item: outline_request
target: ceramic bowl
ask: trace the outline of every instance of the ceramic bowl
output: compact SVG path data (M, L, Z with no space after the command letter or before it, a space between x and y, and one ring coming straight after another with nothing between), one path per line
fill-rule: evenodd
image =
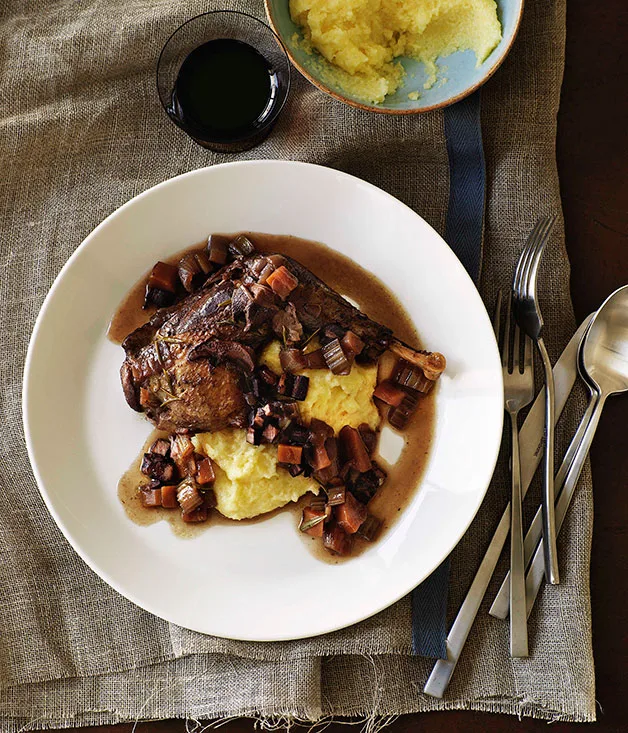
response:
M332 84L324 73L325 67L329 68L329 64L317 53L309 54L300 45L303 35L300 28L290 19L289 0L265 0L266 10L270 25L282 41L294 66L311 82L321 90L346 104L368 111L392 114L412 114L430 111L447 106L468 96L490 78L503 61L513 44L519 25L523 9L523 0L496 0L498 15L502 28L502 39L484 62L477 67L475 54L469 50L452 54L437 61L442 70L436 83L429 89L422 88L427 76L422 64L416 60L403 57L399 59L407 72L404 84L393 94L387 96L381 104L366 103L348 94L338 85ZM412 101L407 94L420 90L420 98Z

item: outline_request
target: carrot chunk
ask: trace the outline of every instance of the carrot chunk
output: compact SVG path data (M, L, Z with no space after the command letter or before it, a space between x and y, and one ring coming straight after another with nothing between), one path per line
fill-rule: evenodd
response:
M178 507L177 494L177 485L167 485L161 487L161 503L164 508L174 509Z
M309 507L305 507L303 510L302 518L300 526L301 531L311 536L322 538L324 530L324 523L326 516L325 509L320 510Z
M178 268L163 262L159 261L154 266L148 278L148 287L166 291L172 293L176 292L178 277Z
M182 513L181 517L185 523L196 523L205 522L208 517L208 511L206 507L201 506L196 509L188 513Z
M353 428L346 424L341 430L339 436L341 442L343 457L345 461L350 461L355 469L361 473L371 469L371 460L361 436L357 429Z
M277 295L284 301L295 288L298 284L298 280L285 266L281 265L275 271L271 273L266 282Z
M278 447L277 459L279 463L296 464L300 464L303 450L302 446L295 446L284 444L279 444Z
M213 468L213 464L210 458L199 455L196 460L196 480L199 485L203 486L214 483L215 479L215 473Z
M344 529L334 522L324 529L323 542L324 546L334 554L343 556L350 554L353 544L353 537L347 534Z
M391 382L390 380L384 380L378 384L374 391L373 396L379 399L385 403L393 407L396 407L400 405L406 395L405 391Z
M348 534L355 534L367 518L368 513L367 508L356 499L351 492L346 492L344 504L339 505L335 507L334 513L339 526Z
M146 508L154 508L162 506L162 494L161 489L157 488L158 489L141 490L140 494L140 498L142 505Z

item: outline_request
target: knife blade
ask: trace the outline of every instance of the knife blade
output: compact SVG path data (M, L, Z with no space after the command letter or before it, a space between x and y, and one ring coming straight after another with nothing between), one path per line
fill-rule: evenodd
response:
M436 662L424 688L423 693L442 699L450 681L497 564L509 531L510 519L510 503L508 503L469 590L459 610L446 640L447 658ZM520 432L520 445L522 489L522 497L526 494L541 459L543 448L545 390L543 388L537 397L524 422ZM559 419L576 380L577 372L577 358L579 343L590 322L592 313L576 331L553 368L555 383L555 422Z

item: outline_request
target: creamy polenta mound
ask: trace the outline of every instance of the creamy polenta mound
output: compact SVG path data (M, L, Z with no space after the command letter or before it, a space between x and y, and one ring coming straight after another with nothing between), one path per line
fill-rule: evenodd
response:
M405 71L396 59L401 56L411 57L423 63L429 76L424 88L432 87L437 78L436 59L461 50L473 50L479 66L502 39L495 0L290 0L291 18L303 31L305 50L316 49L332 66L323 73L343 88L346 93L365 102L381 103L387 95L395 92L404 81Z
M318 494L319 484L312 479L301 476L294 477L278 467L276 457L277 445L266 444L255 447L247 442L245 431L237 429L226 429L210 433L200 433L192 438L196 450L214 460L216 478L212 487L216 497L217 509L223 516L238 520L258 516L297 500L308 491Z
M254 446L247 442L245 430L228 429L211 433L200 433L193 437L195 450L210 457L216 465L216 479L213 487L219 512L226 517L237 520L258 516L297 500L308 491L318 494L319 484L312 479L301 476L293 477L277 465L277 446L270 444ZM356 427L365 422L375 431L380 423L380 416L372 398L377 382L378 366L354 364L349 375L335 375L327 369L300 371L309 378L309 387L306 399L298 403L302 419L308 424L313 417L324 421L338 433L344 425ZM259 360L278 374L282 371L279 360L280 344L276 341L268 345Z

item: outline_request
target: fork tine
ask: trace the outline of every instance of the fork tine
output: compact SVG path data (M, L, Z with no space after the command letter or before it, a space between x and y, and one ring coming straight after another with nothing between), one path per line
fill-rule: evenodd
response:
M519 261L520 267L518 267L516 272L517 282L512 284L515 291L517 299L523 299L526 295L525 286L528 280L528 275L533 253L539 240L539 235L543 227L543 222L540 218L535 224L527 239Z
M502 366L507 368L509 365L510 337L511 331L511 321L512 299L512 294L510 294L506 304L506 318L502 335Z
M521 297L521 291L523 283L525 282L524 273L527 269L527 264L529 260L531 250L537 238L537 233L541 225L541 220L536 222L536 223L528 237L519 258L516 268L513 280L513 290L515 294L515 298Z
M528 297L532 298L536 296L536 283L539 264L542 256L554 223L556 219L555 215L544 219L534 250L530 257L530 262L528 270L526 274L526 281L524 285Z
M532 345L532 341L529 336L525 335L524 338L524 370L530 370L532 375L532 383L534 380L534 365Z
M520 355L520 328L515 319L514 324L514 333L512 355L513 372L519 371L523 374L523 369L521 368Z
M500 334L501 314L503 297L503 293L502 289L499 289L497 295L493 319L493 327L496 339L499 343Z

